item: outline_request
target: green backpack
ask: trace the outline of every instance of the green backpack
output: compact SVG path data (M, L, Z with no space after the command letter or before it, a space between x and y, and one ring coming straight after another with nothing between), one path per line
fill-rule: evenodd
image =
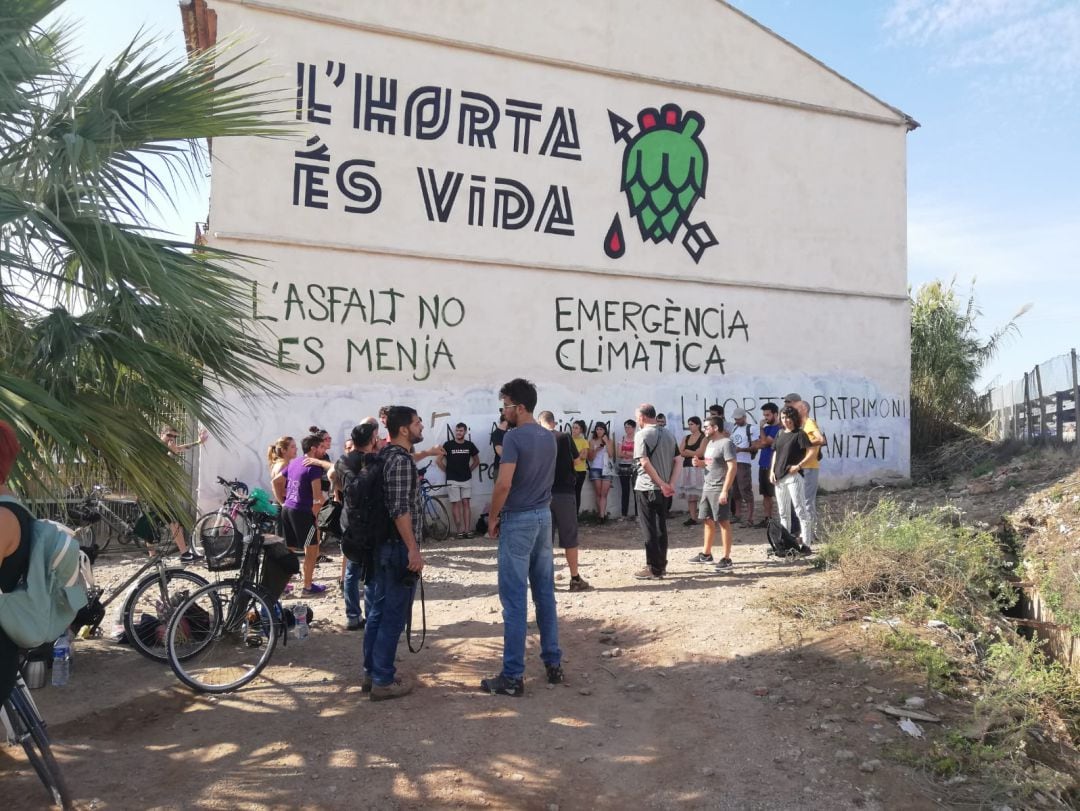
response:
M89 560L81 550L71 530L55 522L37 519L31 523L30 552L26 576L12 592L0 593L0 627L20 648L32 648L54 640L64 633L80 609L88 605L87 587L92 584ZM0 496L0 502L22 506L18 500L10 496Z

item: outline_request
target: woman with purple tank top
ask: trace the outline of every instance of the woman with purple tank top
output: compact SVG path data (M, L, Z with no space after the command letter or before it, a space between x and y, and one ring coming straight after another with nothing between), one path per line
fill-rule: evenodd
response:
M287 546L295 551L304 550L303 573L303 595L319 594L326 591L326 586L312 582L315 567L319 554L319 541L315 526L315 520L323 501L323 494L321 482L322 467L305 464L305 459L316 458L321 454L324 437L315 434L304 437L301 446L305 456L293 459L285 470L286 484L283 506L283 522Z

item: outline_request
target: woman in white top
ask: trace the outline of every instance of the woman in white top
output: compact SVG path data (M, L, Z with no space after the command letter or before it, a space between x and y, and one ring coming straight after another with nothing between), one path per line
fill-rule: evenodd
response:
M607 500L614 476L614 443L608 432L606 423L596 422L590 441L587 453L589 478L593 484L596 497L598 517L601 523L606 522L607 514Z

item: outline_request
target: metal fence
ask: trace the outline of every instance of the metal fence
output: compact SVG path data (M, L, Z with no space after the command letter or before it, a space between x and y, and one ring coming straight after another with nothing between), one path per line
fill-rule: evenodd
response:
M1077 430L1077 404L1080 399L1080 387L1078 383L1078 360L1076 348L1037 365L1022 378L990 390L984 397L985 406L991 417L990 432L998 439L1021 439L1027 441L1042 441L1075 442Z

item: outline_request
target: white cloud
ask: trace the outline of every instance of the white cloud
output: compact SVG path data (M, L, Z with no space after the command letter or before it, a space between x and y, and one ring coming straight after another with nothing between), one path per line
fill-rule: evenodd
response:
M958 69L980 66L1000 67L1009 70L1009 83L1017 87L1041 85L1055 92L1066 92L1080 86L1080 4L1074 0L895 0L885 17L884 27L898 44L923 46L935 52L938 65Z

